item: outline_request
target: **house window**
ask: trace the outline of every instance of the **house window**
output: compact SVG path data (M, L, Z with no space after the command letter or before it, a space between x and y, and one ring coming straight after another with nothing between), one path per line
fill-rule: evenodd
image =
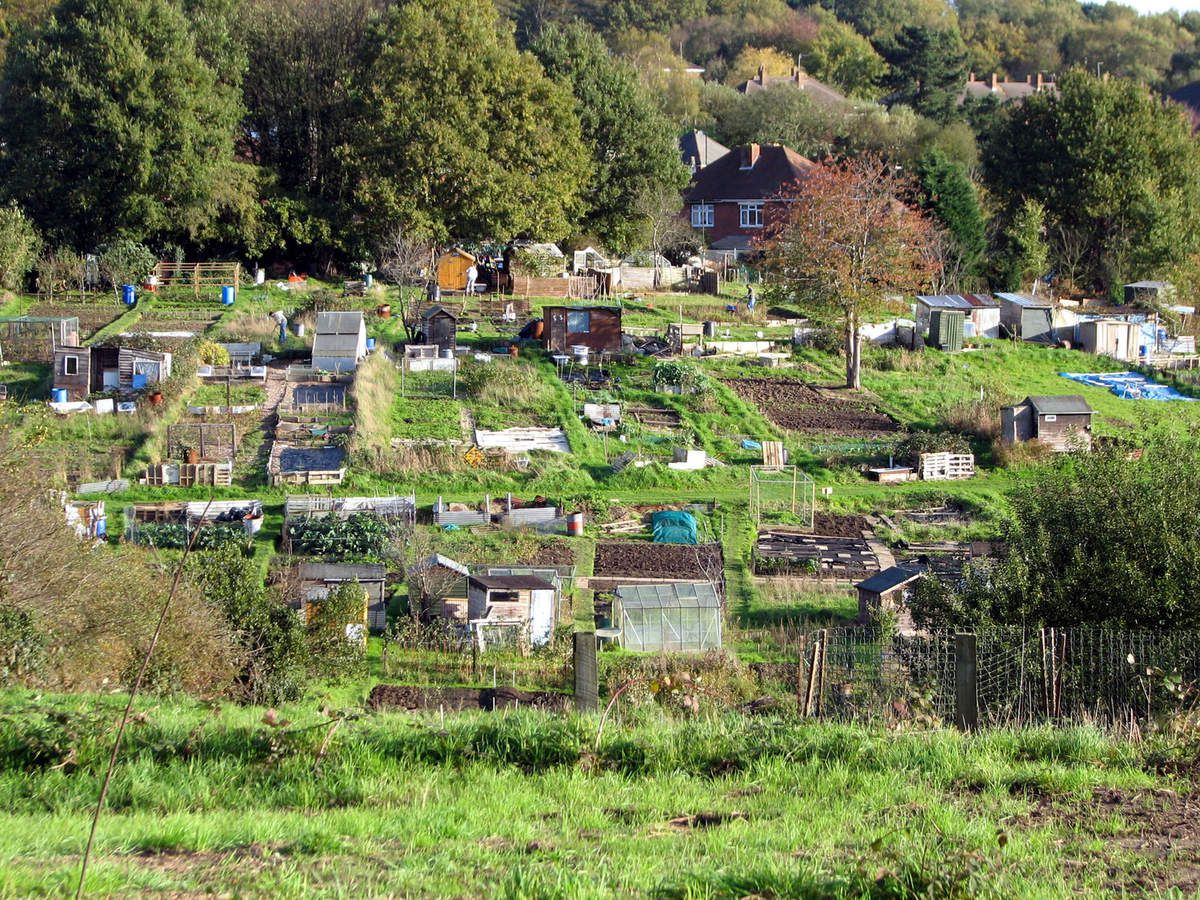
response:
M760 202L740 203L739 208L740 226L743 228L760 228L763 224L763 203Z
M1057 416L1054 414L1048 414L1043 417L1043 421L1048 423L1057 421Z
M567 317L567 329L568 333L579 334L586 334L590 332L590 312L585 310L573 310L568 312Z
M79 360L78 356L65 356L63 374L69 376L78 375L79 365Z
M691 224L693 228L710 228L714 227L714 208L713 204L702 203L700 204L693 204L691 208Z

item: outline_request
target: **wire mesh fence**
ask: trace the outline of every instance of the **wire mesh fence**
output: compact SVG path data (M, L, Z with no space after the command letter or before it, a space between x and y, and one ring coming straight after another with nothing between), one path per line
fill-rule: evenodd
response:
M940 630L904 635L858 626L819 629L758 631L752 637L771 640L776 660L790 656L789 664L766 664L765 669L795 692L799 710L807 715L859 721L922 719L941 722L966 721L987 725L1014 725L1063 720L1106 723L1142 720L1179 707L1179 686L1200 683L1200 631L1122 631L1092 628L985 627L966 632Z

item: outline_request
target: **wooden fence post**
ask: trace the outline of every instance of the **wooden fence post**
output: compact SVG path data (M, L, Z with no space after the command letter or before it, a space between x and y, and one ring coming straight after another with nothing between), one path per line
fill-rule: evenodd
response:
M978 725L977 646L976 636L972 633L956 633L955 638L955 725L963 731L975 730Z
M575 707L578 712L595 712L598 708L598 675L596 645L596 636L594 632L574 632L574 685Z
M806 682L806 635L799 635L798 644L796 678L797 710L802 715L807 715L805 686Z

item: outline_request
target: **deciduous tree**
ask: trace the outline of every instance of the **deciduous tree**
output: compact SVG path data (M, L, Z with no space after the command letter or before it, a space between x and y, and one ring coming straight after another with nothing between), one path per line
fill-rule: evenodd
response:
M860 388L861 320L864 311L883 304L888 295L913 293L927 286L934 263L923 251L930 234L930 222L921 212L904 204L899 198L912 195L912 181L874 157L865 156L847 163L819 165L780 197L783 209L768 226L763 242L767 265L778 289L820 309L834 310L841 316L845 342L847 387Z

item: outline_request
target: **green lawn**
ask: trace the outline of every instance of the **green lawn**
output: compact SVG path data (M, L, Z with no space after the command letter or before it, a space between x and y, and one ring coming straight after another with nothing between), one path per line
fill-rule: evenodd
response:
M455 400L437 399L418 399L395 396L390 411L390 420L394 437L407 440L462 441L463 436L460 418L461 414L461 404Z
M259 384L235 383L228 388L222 383L203 383L190 394L187 402L188 406L225 406L231 398L232 405L239 406L261 405L266 402L267 396L265 388Z
M1045 897L1187 885L1193 850L1137 849L1147 834L1133 813L1155 787L1189 788L1149 774L1140 749L1081 728L998 731L967 737L946 730L900 733L776 718L750 719L704 711L693 721L666 717L654 707L611 720L595 753L597 718L530 713L437 715L369 714L335 728L310 704L282 708L283 728L261 723L262 711L148 699L138 704L145 717L132 724L98 835L89 889L102 894L211 892L240 894L558 897L945 896ZM72 889L105 754L104 739L72 736L81 723L113 716L119 698L43 698L35 708L29 694L0 695L0 894L61 893ZM1125 818L1114 818L1092 798L1121 799Z

